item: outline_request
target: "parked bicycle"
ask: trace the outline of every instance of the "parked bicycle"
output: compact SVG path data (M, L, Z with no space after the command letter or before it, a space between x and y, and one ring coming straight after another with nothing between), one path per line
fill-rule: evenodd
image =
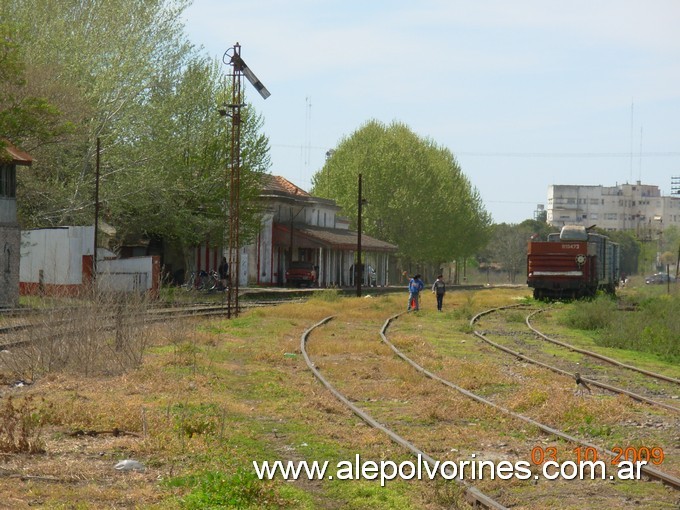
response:
M197 271L192 271L186 282L183 286L187 291L195 290L198 291L225 291L226 289L220 279L219 274L213 269L207 271L203 270Z
M223 281L220 277L219 273L213 269L208 272L208 282L206 290L211 291L225 291L227 288L223 285Z
M189 277L188 277L184 286L185 290L189 291L194 290L205 290L208 280L208 272L201 270L199 271L192 271Z

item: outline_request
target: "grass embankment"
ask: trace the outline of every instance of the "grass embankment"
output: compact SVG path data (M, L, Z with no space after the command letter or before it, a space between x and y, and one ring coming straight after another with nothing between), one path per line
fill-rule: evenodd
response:
M0 429L17 438L4 454L0 482L3 503L19 509L38 504L53 508L94 508L126 506L148 508L270 507L289 508L349 507L406 508L410 505L405 487L383 490L373 484L259 482L254 476L252 460L335 460L352 458L357 451L379 454L373 445L387 441L352 417L310 374L299 352L301 332L324 317L357 308L363 316L384 318L395 311L395 302L388 299L339 299L335 293L325 293L323 298L244 313L239 319L173 322L139 331L148 346L143 365L120 376L85 377L71 364L66 372L48 372L31 386L12 391L19 400L24 396L34 396L28 407L13 406L0 420ZM145 473L117 473L112 467L123 458L135 458L147 466ZM43 454L24 454L18 438L23 433L42 445ZM24 422L25 432L16 425Z
M332 397L311 375L300 354L300 337L303 331L326 316L338 315L360 320L375 331L375 343L379 343L377 331L386 318L405 309L406 296L401 294L369 298L342 298L330 291L303 304L288 304L248 312L236 319L171 322L139 331L147 347L142 365L118 375L101 372L97 377L82 375L75 364L68 364L63 371L48 371L28 387L3 391L5 397L12 393L15 404L0 411L0 434L14 435L0 455L0 492L3 505L12 508L101 508L105 507L154 508L450 508L459 496L449 483L395 482L382 489L377 482L301 481L294 483L281 481L265 482L255 479L253 460L327 460L333 463L353 458L359 452L364 459L407 458L387 438L363 424ZM509 304L529 292L506 290L448 294L445 302L446 314L436 314L433 296L425 295L423 322L446 316L464 339L469 331L469 318L482 309ZM145 463L145 472L116 472L113 465L129 457ZM29 438L44 453L27 453L20 441L22 434ZM28 395L27 404L18 404ZM344 338L337 338L338 349Z

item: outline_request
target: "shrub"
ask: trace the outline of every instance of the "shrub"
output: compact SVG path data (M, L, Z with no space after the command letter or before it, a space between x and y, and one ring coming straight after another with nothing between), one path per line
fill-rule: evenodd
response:
M601 330L610 326L617 308L616 303L609 296L599 296L592 300L575 302L571 308L566 313L562 322L567 326L578 329L585 330Z
M13 398L10 396L5 399L4 405L0 411L0 452L11 453L39 453L44 451L44 444L40 437L42 428L42 422L39 411L34 407L32 397L26 397L19 405L15 406Z
M144 327L147 322L147 313L148 304L144 296L133 294L123 294L99 292L92 299L79 301L76 306L55 308L45 311L35 326L19 333L16 338L23 343L0 357L0 369L12 373L16 378L34 380L49 373L60 372L75 373L87 376L109 375L123 373L140 365L148 341Z
M611 327L602 333L597 340L598 344L609 347L623 348L656 354L669 362L680 360L680 301L674 298L666 296L656 297L641 301L638 311L619 313L616 321L612 321Z

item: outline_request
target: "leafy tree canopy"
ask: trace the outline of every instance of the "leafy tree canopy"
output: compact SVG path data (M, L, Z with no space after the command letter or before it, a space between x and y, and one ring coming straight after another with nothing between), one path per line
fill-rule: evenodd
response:
M15 141L34 156L35 164L19 174L19 218L24 228L93 223L96 139L102 139L100 196L103 218L116 227L121 236L154 235L186 248L208 237L216 244L222 243L226 208L230 121L218 115L217 109L231 93L224 87L224 66L205 57L186 40L180 14L191 2L183 0L0 0L0 12L15 23L12 37L0 49L0 86L11 91L12 104L35 104L34 98L44 98L40 113L57 115L60 125L71 129L52 129L47 137L26 129L7 130L8 124L42 126L46 123L20 122L23 117L0 100L0 129L14 134ZM263 121L250 107L243 108L242 141L242 242L258 227L258 215L249 198L258 191L258 178L269 166L267 138L259 133Z
M406 125L395 122L388 126L372 119L350 136L342 140L326 161L324 167L313 176L312 194L336 200L356 226L358 211L358 175L362 174L362 195L367 204L362 209L362 229L366 233L399 246L399 254L404 260L437 264L468 256L485 244L489 232L490 216L484 209L478 192L473 188L450 151L416 135Z
M46 140L57 134L69 130L69 125L60 121L60 111L44 98L32 95L27 89L25 64L23 55L18 42L18 25L6 20L0 22L0 137L17 142L29 136L39 140ZM5 143L0 139L0 144Z

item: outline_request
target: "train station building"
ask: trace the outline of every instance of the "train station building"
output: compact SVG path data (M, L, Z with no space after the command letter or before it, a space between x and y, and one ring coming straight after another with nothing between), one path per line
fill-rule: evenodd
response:
M263 202L264 208L260 231L251 244L241 249L240 259L241 263L239 278L241 285L286 286L285 273L292 261L312 262L316 270L318 287L345 287L354 285L354 266L357 261L357 232L350 229L348 220L341 215L341 208L332 200L313 196L283 177L265 174L259 199ZM363 285L387 286L390 282L390 267L391 257L397 250L397 246L362 233L362 243ZM195 271L216 269L224 251L219 247L212 247L207 244L196 247L194 257Z
M245 250L247 255L247 280L249 284L264 285L285 285L285 270L291 261L305 261L313 263L317 270L317 286L322 287L341 287L354 285L354 266L357 261L357 232L350 230L348 220L341 216L341 208L332 200L313 196L281 176L265 175L260 199L265 202L265 212L262 222L262 228L254 243ZM363 285L385 286L389 284L390 255L398 251L396 246L362 233L362 243Z

